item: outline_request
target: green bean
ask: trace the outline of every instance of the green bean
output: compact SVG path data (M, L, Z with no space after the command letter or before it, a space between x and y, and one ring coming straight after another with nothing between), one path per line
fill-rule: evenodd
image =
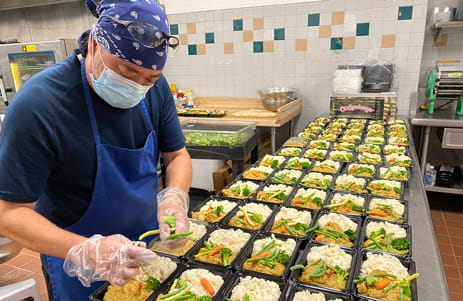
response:
M399 284L396 282L389 284L388 286L383 289L384 294L385 293L391 289L392 289Z
M179 237L188 236L194 233L191 231L189 232L184 232L180 233L172 234L167 237L168 240L172 240L177 238Z
M333 234L328 232L324 232L316 230L315 229L314 233L330 237L334 239L337 243L341 243L340 242L337 237L338 236L336 236Z

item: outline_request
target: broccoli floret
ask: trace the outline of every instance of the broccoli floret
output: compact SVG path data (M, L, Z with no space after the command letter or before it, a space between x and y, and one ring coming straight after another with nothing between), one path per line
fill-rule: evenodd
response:
M209 296L203 296L196 298L196 301L212 301L212 298Z
M370 237L371 239L375 239L377 237L381 235L386 235L386 232L384 228L379 229L381 230L376 231L372 231Z
M280 253L277 257L277 261L282 264L287 264L289 262L290 258L284 251Z
M168 224L171 228L175 228L176 224L176 217L174 216L168 216L163 219L164 224L165 223Z
M353 229L349 229L345 231L344 230L344 234L348 236L350 241L354 241L356 237L356 235L355 231L351 230Z
M316 197L312 199L312 202L317 205L320 206L322 206L323 202L323 200L321 198L317 197Z
M146 284L146 288L152 290L156 290L160 285L161 284L160 281L151 276L147 279Z
M391 244L392 247L397 250L408 250L410 243L406 237L402 238L397 238L392 241Z
M224 210L223 206L221 205L219 205L219 207L218 205L214 211L215 214L219 217Z
M224 266L227 266L229 264L228 261L229 257L233 254L232 250L228 248L223 248L219 251L222 256L222 261Z
M302 232L306 232L309 228L310 227L306 224L302 223L296 223L295 228L297 230L301 230Z

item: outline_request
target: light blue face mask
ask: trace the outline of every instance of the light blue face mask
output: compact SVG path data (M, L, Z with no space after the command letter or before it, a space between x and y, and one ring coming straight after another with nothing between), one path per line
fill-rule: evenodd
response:
M112 107L123 109L128 109L133 107L140 103L140 102L145 96L148 91L152 86L144 86L122 76L115 72L105 65L101 55L101 50L99 49L101 59L104 66L105 66L98 80L96 80L93 73L89 74L93 84L96 93Z

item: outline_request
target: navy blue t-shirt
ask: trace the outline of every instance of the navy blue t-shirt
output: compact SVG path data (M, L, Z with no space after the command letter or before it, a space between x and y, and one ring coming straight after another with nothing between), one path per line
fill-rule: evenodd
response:
M39 73L27 81L16 94L7 110L0 134L0 199L11 202L28 203L37 201L36 210L57 225L64 228L74 224L85 212L91 199L96 175L96 148L84 95L80 69L80 62L74 53L61 62ZM149 131L140 105L126 110L113 108L92 91L93 106L102 143L132 149L143 147ZM184 147L185 142L176 112L175 104L166 79L162 76L149 91L145 101L158 139L159 152L174 152Z

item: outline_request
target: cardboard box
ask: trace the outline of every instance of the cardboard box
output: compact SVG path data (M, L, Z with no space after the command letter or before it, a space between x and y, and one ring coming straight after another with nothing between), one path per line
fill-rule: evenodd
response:
M213 182L215 191L219 191L222 189L231 182L231 180L228 182L230 175L232 180L232 173L231 168L229 165L225 164L214 172L213 171L212 177L213 175Z

